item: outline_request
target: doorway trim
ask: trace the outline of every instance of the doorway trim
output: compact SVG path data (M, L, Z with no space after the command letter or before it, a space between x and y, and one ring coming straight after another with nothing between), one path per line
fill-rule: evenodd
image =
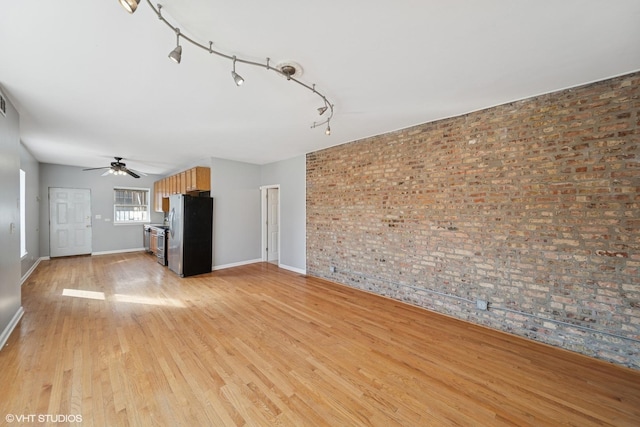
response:
M268 189L278 189L278 232L277 236L278 244L278 266L281 266L280 258L281 260L281 239L280 232L282 225L280 220L281 216L280 214L281 210L281 192L279 184L260 186L261 196L261 257L263 262L268 262L268 224L267 226L268 212L267 199Z

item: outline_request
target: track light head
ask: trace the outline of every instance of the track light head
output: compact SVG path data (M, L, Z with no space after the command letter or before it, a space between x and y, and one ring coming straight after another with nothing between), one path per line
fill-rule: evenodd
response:
M327 110L329 108L326 106L322 106L324 107L320 107L316 110L318 110L319 115L323 115Z
M119 0L120 3L126 11L132 14L136 11L138 5L140 0Z
M170 59L179 64L181 61L182 48L180 44L180 30L179 28L175 28L176 38L176 48L173 49L168 56Z
M168 56L170 59L179 64L181 62L181 58L182 48L179 44L177 47L172 50Z
M244 79L238 74L234 71L232 71L232 76L237 86L241 86L244 82Z
M331 129L329 123L327 123L327 127L325 133L327 135L331 135Z
M233 60L233 69L231 73L232 77L234 81L237 86L241 86L244 82L244 80L240 75L236 73L235 68L236 61L236 57L234 55Z

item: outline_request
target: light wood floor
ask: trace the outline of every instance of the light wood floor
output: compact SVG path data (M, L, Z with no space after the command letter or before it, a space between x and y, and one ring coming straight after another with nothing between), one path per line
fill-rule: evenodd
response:
M8 414L82 415L82 426L253 426L319 426L556 425L640 425L640 373L438 315L418 308L328 282L295 274L265 263L218 271L182 280L143 253L61 259L42 262L22 288L25 315L0 354L0 425ZM104 293L104 300L62 295L64 288Z

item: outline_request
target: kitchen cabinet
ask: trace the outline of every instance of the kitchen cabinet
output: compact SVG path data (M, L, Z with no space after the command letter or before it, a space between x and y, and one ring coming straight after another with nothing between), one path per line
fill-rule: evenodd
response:
M190 190L188 189L192 188L192 177L191 170L189 170L184 172L185 174L185 189L188 193Z
M182 190L181 185L181 181L182 181L180 172L179 173L175 175L176 185L176 193L174 194L183 194L181 190Z
M178 175L179 179L179 194L187 194L186 177L187 173L188 172L184 171Z
M160 198L162 198L167 197L166 190L166 178L159 181L158 180L159 186L159 192Z
M169 195L171 195L175 194L176 190L176 179L175 175L171 175L173 176L168 177L169 188L168 191Z
M153 197L154 203L154 211L158 212L162 210L162 198L161 185L161 181L156 181L155 183L154 181L153 191L154 199Z
M168 195L165 191L163 194L163 196L161 199L161 211L164 212L168 212L169 210L169 200Z
M161 180L154 182L154 205L154 211L159 212L167 212L168 210L168 181L166 178Z
M165 178L161 180L160 188L161 192L160 197L161 201L160 205L162 213L163 212L167 212L169 209L169 203L168 198L169 194L168 189L169 191L169 185L168 180L169 179Z
M195 191L211 191L210 174L210 168L204 167L195 167L185 171L186 175L186 191L187 193Z
M198 192L207 192L211 190L211 186L210 179L211 179L210 168L198 166L167 177L154 183L154 210L157 212L168 212L169 208L169 196L175 194L188 194Z
M155 254L157 253L158 245L158 238L157 229L156 229L152 227L150 230L150 251Z
M154 182L154 210L157 212L168 212L168 198L167 200L168 195L166 191L166 181L165 179Z

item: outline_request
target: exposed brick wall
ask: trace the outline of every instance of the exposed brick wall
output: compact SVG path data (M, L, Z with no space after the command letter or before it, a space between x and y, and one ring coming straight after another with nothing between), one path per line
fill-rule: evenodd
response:
M628 366L640 369L640 144L640 72L586 86L529 99L349 143L307 155L307 273L368 290L446 314ZM477 310L476 299L489 300L489 311Z

